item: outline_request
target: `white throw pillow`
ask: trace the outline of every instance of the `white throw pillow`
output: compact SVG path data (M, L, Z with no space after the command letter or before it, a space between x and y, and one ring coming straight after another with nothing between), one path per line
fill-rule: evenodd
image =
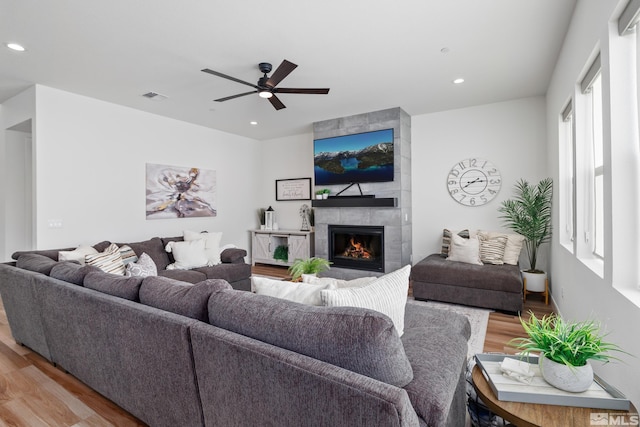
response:
M178 269L185 270L207 266L208 263L208 259L205 253L205 242L202 238L197 240L179 242L173 241L168 243L165 248L166 252L172 253L175 260L175 262L166 267L167 270Z
M516 233L503 233L497 232L479 231L477 235L486 235L490 237L498 235L503 235L507 236L507 241L503 257L503 264L517 265L519 262L520 255L524 242L525 238L521 235Z
M320 296L320 291L334 288L333 284L321 284L317 285L300 282L291 282L260 277L251 277L252 287L252 291L257 294L270 296L310 305L319 306L323 305Z
M85 260L86 265L91 265L100 268L102 271L118 275L124 275L125 269L120 250L116 244L114 242L102 252L94 254L86 255Z
M183 235L185 241L190 241L202 239L205 241L205 253L207 257L209 266L217 265L221 263L220 254L221 251L220 244L223 232L204 232L200 233L192 231L184 230Z
M347 306L367 308L380 312L390 317L400 337L404 331L404 320L409 284L409 277L412 266L408 265L400 269L377 278L364 287L354 287L320 291L323 304L327 306Z
M157 267L151 257L143 252L136 262L131 262L126 265L126 270L125 275L129 277L140 277L157 276Z
M345 280L334 278L327 277L319 278L314 275L303 274L302 277L304 283L315 284L331 284L338 288L362 287L367 285L378 278L375 277L366 277L358 278L350 280Z
M449 251L449 255L446 259L451 261L455 261L478 265L482 265L482 262L480 258L479 241L478 239L474 237L467 239L461 237L456 234L453 234Z
M94 248L90 246L85 246L81 245L73 251L58 251L58 261L74 261L78 262L83 265L85 265L85 259L86 255L93 255L98 254L98 251Z

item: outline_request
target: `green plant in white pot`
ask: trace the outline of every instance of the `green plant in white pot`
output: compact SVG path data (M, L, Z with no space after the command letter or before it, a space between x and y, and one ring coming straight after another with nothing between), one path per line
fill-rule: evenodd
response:
M608 362L616 358L608 354L615 351L625 353L615 344L603 341L605 335L600 332L600 324L592 320L572 323L564 321L560 316L552 314L539 319L530 311L530 320L526 321L520 318L521 323L528 337L524 338L515 338L507 344L520 350L522 357L527 357L531 353L540 353L539 365L542 376L548 383L557 388L572 392L578 392L585 391L593 382L593 372L589 360Z
M303 274L311 274L315 275L330 268L331 262L325 259L317 257L310 257L312 258L300 259L295 259L293 263L289 268L288 271L291 275L293 281L299 281Z
M534 185L523 179L519 180L515 186L515 198L503 201L498 211L503 214L500 218L504 220L506 226L525 238L525 246L529 263L529 269L522 272L525 278L527 291L542 292L546 290L546 273L537 268L538 254L541 245L550 241L552 231L551 226L552 211L551 207L553 182L551 178L547 178Z

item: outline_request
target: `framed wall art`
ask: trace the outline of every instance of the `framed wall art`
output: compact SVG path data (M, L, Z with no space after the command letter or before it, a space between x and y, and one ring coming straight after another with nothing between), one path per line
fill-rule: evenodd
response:
M276 201L302 200L311 200L311 178L296 178L294 179L288 179L276 180Z
M146 219L155 219L201 217L217 217L216 200L216 171L203 169L195 167L187 167L152 164L146 164Z

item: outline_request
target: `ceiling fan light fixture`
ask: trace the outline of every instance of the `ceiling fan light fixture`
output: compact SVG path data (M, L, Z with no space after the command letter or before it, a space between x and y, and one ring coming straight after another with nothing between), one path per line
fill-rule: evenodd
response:
M259 92L259 96L266 99L270 98L274 95L273 94L271 91L267 90L263 90Z

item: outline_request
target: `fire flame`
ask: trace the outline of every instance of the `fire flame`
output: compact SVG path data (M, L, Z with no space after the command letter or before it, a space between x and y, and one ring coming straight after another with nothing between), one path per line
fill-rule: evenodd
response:
M354 237L351 237L350 242L350 247L347 248L344 253L344 256L353 257L351 258L369 259L373 258L373 253L369 250L360 242L356 241Z

